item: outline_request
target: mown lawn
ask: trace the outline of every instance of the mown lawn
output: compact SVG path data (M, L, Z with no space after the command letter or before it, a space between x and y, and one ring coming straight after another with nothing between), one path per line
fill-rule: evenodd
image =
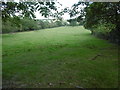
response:
M35 31L6 34L3 35L3 62L2 60L3 66L3 87L16 87L23 88L21 87L38 88L46 88L50 87L55 88L81 88L79 87L88 88L113 88L118 87L118 70L117 45L112 44L107 41L100 39L97 38L91 35L89 30L84 29L82 26L78 26L80 27L63 27L47 29Z

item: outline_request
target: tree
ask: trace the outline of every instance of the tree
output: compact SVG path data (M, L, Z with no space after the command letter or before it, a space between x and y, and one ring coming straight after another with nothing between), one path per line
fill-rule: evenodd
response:
M95 32L99 33L98 32L98 27L100 31L100 28L104 29L103 28L105 29L101 31L105 32L107 31L105 30L109 30L107 32L109 31L110 32L105 35L109 37L106 37L112 39L112 41L117 41L117 42L120 41L120 40L118 40L119 36L120 36L119 32L120 20L120 2L96 2L90 3L78 2L78 3L73 5L72 7L73 7L70 13L70 16L73 17L77 15L79 15L78 21L82 19L82 17L85 17L85 20L84 27L91 30L92 34ZM84 9L80 9L79 5L80 6L81 5L85 5L85 8ZM97 30L94 29L97 28Z
M94 24L98 24L100 20L101 21L108 23L110 22L114 24L118 25L119 19L120 5L118 2L114 3L116 2L111 3L107 2L109 3L101 2L94 2L96 3L92 3L89 7L87 7L85 11L86 11L86 26L90 27L91 28Z
M16 12L17 14L18 12L21 17L26 17L35 18L34 12L35 10L34 5L36 4L33 2L18 2L20 3L14 2L2 2L2 18L3 20L7 20L7 18L16 16Z
M55 2L38 2L34 5L36 5L36 10L37 10L41 13L39 14L43 14L41 15L47 17L52 16L52 14L51 10L57 11L57 9L55 5Z
M52 10L56 11L57 9L54 2L24 2L24 0L21 2L2 2L2 9L1 7L2 15L2 19L3 33L5 32L9 32L20 31L18 30L22 31L23 29L25 30L32 29L30 30L36 29L35 23L37 22L34 21L35 15L35 11L39 11L42 16L47 17L51 16L52 14ZM11 28L4 27L7 25L9 27ZM13 29L16 28L15 30ZM25 22L27 23L24 23Z
M79 1L78 3L73 5L71 9L70 8L69 13L70 17L79 16L84 17L85 15L85 7L88 7L90 3L88 2L81 2Z

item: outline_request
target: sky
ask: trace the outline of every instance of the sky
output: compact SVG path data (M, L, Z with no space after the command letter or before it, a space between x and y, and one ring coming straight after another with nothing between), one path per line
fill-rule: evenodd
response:
M69 7L69 8L74 4L78 2L80 0L57 0L57 3L58 1L61 5L62 3L62 6L58 5L57 7L61 6L60 7L58 11L65 8L65 7ZM39 12L36 12L35 15L36 15L36 19L46 19L42 16L41 16ZM69 13L68 15L67 13L62 16L63 18L63 19L67 20L65 19L70 19ZM48 18L51 19L51 17Z

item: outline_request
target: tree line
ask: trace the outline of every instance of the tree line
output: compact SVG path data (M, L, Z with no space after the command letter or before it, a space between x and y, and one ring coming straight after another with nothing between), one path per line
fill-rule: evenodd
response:
M64 8L63 10L59 11L58 12L58 8L55 4L59 2L2 2L2 9L1 7L2 15L2 27L3 33L13 32L20 31L34 30L48 28L60 26L68 25L68 23L63 21L62 17L65 13L69 13L71 19L67 20L70 24L72 26L74 26L83 25L85 28L90 30L92 35L109 40L113 42L115 42L119 43L120 41L119 39L120 35L119 31L120 25L120 2L80 2L73 4L74 5L70 8ZM56 21L52 20L54 21L48 22L50 21L35 20L35 14L33 14L37 11L39 11L41 15L47 18L48 17L54 17ZM16 15L16 13L19 13L19 15ZM81 6L81 5L85 7L84 8L82 7ZM73 18L74 17L76 18Z
M58 12L57 9L56 5L55 7L55 2L2 2L2 9L1 7L2 15L2 33L16 32L23 31L37 30L40 29L56 27L61 26L67 25L68 24L64 21L62 21L62 18L58 15L62 12ZM38 11L39 11L41 15L47 18L50 17L54 17L55 19L55 20L51 20L49 23L49 20L43 21L45 20L36 20L35 17L36 19L35 12ZM51 12L54 11L55 13ZM58 21L55 21L56 19Z

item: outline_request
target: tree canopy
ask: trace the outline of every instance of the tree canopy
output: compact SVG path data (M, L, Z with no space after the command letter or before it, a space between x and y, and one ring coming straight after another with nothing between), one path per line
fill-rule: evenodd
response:
M1 8L2 12L2 16L3 20L7 18L16 16L16 13L18 13L20 17L24 17L35 18L35 13L34 15L35 11L37 11L38 10L42 16L48 17L52 13L51 10L55 10L56 12L57 8L55 7L55 3L53 2L2 2L2 10Z

